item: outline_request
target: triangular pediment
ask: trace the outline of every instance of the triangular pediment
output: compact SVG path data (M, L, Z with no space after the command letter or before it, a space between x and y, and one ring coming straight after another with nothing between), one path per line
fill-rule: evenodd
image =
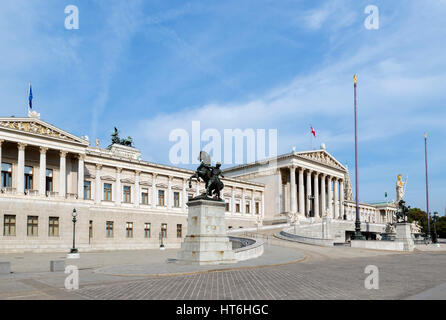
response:
M316 150L314 151L310 151L298 152L296 153L299 157L321 163L346 172L346 168L330 154L325 150Z
M61 129L54 126L42 120L34 118L0 118L0 128L7 129L7 130L16 131L28 134L40 136L48 138L52 138L68 142L81 144L85 146L89 145L88 141L82 139Z

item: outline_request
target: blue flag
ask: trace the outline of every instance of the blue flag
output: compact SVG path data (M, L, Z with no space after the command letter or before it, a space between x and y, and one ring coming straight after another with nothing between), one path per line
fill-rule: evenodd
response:
M29 90L29 108L32 109L32 101L33 97L31 84L30 83Z

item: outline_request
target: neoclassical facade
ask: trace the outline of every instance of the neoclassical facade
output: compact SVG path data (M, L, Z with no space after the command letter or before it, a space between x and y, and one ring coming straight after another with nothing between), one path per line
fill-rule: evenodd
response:
M0 212L0 252L21 251L68 251L72 244L73 231L72 212L74 207L78 213L76 227L76 245L81 251L150 248L159 247L161 239L166 247L179 247L183 237L187 234L187 199L204 191L205 185L194 182L191 189L187 182L193 171L144 161L137 149L115 144L106 149L91 146L89 141L71 134L36 117L20 118L0 118L0 153L1 175ZM226 203L227 228L253 227L262 222L265 209L265 186L259 183L229 178L223 180L225 184L223 193Z
M319 221L325 216L333 219L354 221L356 217L356 204L353 200L352 189L348 169L323 148L317 150L298 152L294 151L275 158L229 168L224 171L224 175L248 181L265 184L265 208L264 223L279 223L293 217L300 221ZM360 203L360 217L362 222L379 223L385 223L392 222L393 214L396 210L395 204L391 203L370 204Z

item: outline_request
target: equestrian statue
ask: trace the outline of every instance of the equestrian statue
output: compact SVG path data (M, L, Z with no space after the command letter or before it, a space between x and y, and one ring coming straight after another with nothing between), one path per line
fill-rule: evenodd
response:
M201 163L195 172L189 179L189 188L192 188L192 179L196 179L199 183L202 179L206 186L206 191L199 198L206 198L216 200L222 200L220 194L221 191L224 187L224 183L219 179L224 177L220 168L222 163L217 162L215 166L212 166L209 154L205 151L201 151L198 159Z

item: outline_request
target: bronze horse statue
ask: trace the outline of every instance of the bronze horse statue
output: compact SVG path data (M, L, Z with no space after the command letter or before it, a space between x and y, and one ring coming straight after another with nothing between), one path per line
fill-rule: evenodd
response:
M224 176L221 174L220 165L219 163L214 167L210 165L210 156L205 151L201 151L198 160L202 161L199 166L193 175L189 179L189 188L192 188L192 179L196 179L199 183L201 178L206 186L206 192L201 195L209 197L215 196L219 200L221 200L220 196L220 192L224 187L224 185L219 178Z

